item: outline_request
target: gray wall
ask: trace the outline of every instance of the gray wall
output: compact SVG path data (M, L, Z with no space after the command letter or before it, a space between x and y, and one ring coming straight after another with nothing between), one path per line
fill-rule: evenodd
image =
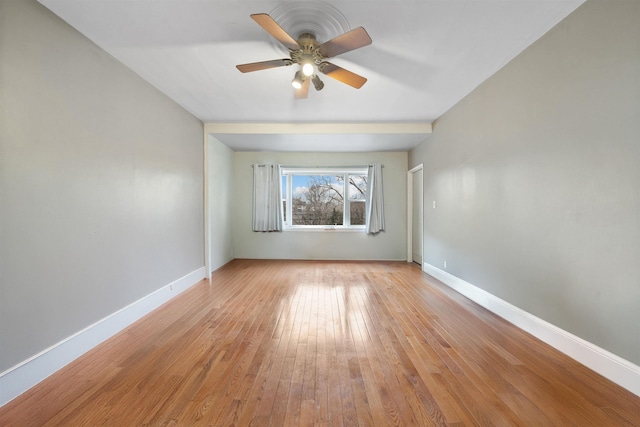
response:
M234 258L233 243L233 203L234 199L233 184L233 174L234 154L232 150L209 134L208 139L209 149L208 162L209 181L208 185L210 233L210 265L212 272Z
M630 361L640 365L640 1L589 1L435 122L432 136L410 153L410 167L423 161L425 186L425 262L439 268L447 261L447 271L537 316Z
M406 211L407 171L408 152L338 153L294 153L272 152L236 152L235 157L235 188L234 249L236 258L289 259L386 260L406 260L406 244L407 215ZM372 163L384 163L383 174L386 230L376 235L367 235L363 232L319 231L287 231L275 233L258 233L252 231L252 195L253 177L252 164L265 162L276 163L292 166L321 166L366 165Z
M36 2L0 0L0 275L0 372L24 360L161 287L203 266L203 193L202 123L189 114Z

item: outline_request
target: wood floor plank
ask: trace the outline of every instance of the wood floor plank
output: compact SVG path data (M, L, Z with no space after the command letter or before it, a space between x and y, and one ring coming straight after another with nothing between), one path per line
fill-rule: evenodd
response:
M348 425L467 426L485 425L640 426L640 399L484 309L424 273L415 265L402 262L358 262L235 260L213 273L212 283L201 282L89 352L0 409L0 426L150 425L263 426L344 426Z

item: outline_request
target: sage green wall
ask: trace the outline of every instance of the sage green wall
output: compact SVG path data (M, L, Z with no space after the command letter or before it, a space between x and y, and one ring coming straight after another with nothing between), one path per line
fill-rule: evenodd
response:
M640 364L640 2L635 0L588 1L435 122L432 136L410 153L410 167L424 162L424 225L425 262L457 276L549 322L634 363Z
M203 224L203 124L34 0L0 0L0 373L107 316L204 265Z
M287 259L375 260L406 260L406 238L407 220L406 205L408 152L334 153L241 152L235 152L235 188L234 249L236 258ZM288 231L273 233L260 233L252 231L252 197L253 177L252 164L266 162L294 166L321 166L366 165L373 163L384 163L383 171L386 230L376 235L367 235L363 232L319 231Z

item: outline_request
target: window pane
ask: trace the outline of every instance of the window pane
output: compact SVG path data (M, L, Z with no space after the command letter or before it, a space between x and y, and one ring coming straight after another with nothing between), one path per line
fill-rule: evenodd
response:
M281 187L282 193L281 191L282 197L282 204L283 220L286 224L287 220L287 207L286 203L287 193L287 176L283 174L282 177L282 189Z
M283 199L282 204L283 202L283 210L282 208L283 216L283 220L286 224L287 220L287 210L286 199Z
M365 205L367 181L367 175L348 175L349 182L350 216L350 225L365 225Z
M350 206L350 225L365 225L365 204L364 200L359 200L355 201L351 201Z
M292 225L343 225L344 185L342 176L320 175L293 175L292 179L293 183L292 187Z
M349 175L349 200L360 200L364 201L366 199L367 175Z

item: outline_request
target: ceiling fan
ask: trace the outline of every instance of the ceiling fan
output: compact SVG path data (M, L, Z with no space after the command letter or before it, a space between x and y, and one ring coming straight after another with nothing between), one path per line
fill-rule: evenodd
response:
M371 38L363 27L356 28L321 44L316 39L314 34L307 32L300 34L297 40L290 36L268 13L251 14L251 18L255 21L266 31L289 50L290 58L281 59L237 65L237 69L243 73L297 64L302 66L295 74L292 84L296 90L295 95L298 99L307 98L311 81L317 91L321 90L325 86L316 73L317 71L357 89L363 86L367 79L357 74L326 61L327 58L333 57L358 48L366 46L372 43Z

